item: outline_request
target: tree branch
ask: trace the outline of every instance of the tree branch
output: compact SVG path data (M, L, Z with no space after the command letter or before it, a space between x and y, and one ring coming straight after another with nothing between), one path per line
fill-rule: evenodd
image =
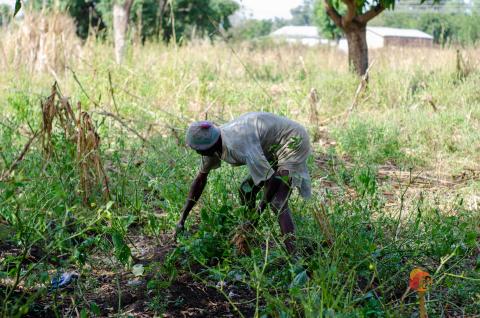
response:
M39 134L38 130L37 132L34 132L33 136L28 140L19 156L16 159L10 166L7 170L0 175L0 181L5 181L11 174L16 168L24 158L24 157L30 148L31 145L34 140Z
M341 16L331 3L331 0L324 0L324 6L326 11L328 15L334 22L337 26L343 29L342 21L342 17Z
M366 12L358 17L358 20L363 23L366 23L375 17L383 11L385 10L385 8L380 2L378 5Z
M127 13L129 13L132 5L133 4L133 0L126 0L124 4L124 7Z
M344 17L343 15L342 22L344 27L345 27L351 22L352 22L355 17L356 13L356 8L355 1L353 0L342 0L342 1L347 7L347 12Z

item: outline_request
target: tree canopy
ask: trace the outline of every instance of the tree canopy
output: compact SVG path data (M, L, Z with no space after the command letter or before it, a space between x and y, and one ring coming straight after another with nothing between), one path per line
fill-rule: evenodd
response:
M213 37L219 29L227 29L231 27L228 17L234 13L239 7L238 3L233 0L134 0L130 17L130 23L136 26L143 40L148 39L159 39L167 41L172 40L174 34L177 41L194 36L205 37ZM44 6L51 7L58 5L60 10L66 10L76 21L78 35L83 38L87 38L89 27L101 30L112 26L112 12L113 0L32 0L28 2L33 9L39 9Z
M480 25L478 24L480 12L480 1L466 3L462 1L454 0L444 0L436 2L427 1L422 5L420 1L410 0L395 3L395 10L389 10L372 21L371 25L402 28L410 28L420 30L432 35L434 38L434 42L443 46L453 43L467 45L477 43L480 39ZM314 5L314 18L315 24L319 26L324 36L330 39L337 39L341 37L343 33L342 29L336 25L326 12L324 0L317 0ZM344 15L347 8L342 2L337 2L336 7L340 15Z
M1 26L8 23L11 19L12 13L10 8L11 7L5 4L0 4L0 26Z

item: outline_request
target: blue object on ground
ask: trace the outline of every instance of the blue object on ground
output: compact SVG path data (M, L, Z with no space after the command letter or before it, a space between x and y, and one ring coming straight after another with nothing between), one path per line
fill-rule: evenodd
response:
M71 283L76 279L77 279L79 275L75 272L67 272L60 275L59 274L54 277L51 281L52 290L53 289L61 288L65 287Z

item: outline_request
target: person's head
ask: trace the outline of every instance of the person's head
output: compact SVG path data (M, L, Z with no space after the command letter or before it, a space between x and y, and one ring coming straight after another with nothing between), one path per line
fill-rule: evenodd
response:
M191 124L187 131L186 137L186 141L187 145L198 153L204 156L214 156L217 152L221 151L221 138L220 129L211 122L207 121L200 121Z

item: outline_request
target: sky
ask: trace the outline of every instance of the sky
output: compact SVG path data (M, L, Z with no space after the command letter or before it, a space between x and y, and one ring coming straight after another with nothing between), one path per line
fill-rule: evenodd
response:
M304 0L236 0L240 3L243 12L247 17L251 17L257 19L270 19L276 17L287 18L291 18L290 10L302 4Z
M237 0L240 4L242 8L242 13L247 17L258 19L270 19L276 17L287 18L291 18L290 11L293 8L298 6L302 4L303 0ZM13 5L16 0L0 0L0 4L5 3Z

